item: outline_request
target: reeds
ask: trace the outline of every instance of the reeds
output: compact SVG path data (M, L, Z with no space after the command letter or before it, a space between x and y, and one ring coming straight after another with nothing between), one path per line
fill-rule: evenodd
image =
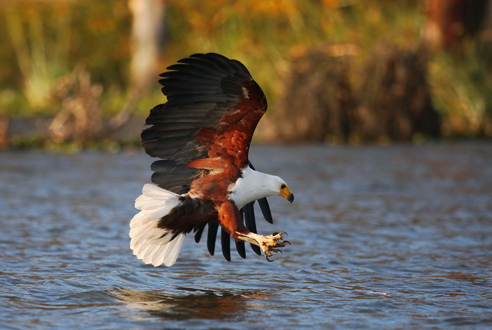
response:
M69 72L68 61L68 52L70 45L70 27L71 15L68 5L64 15L51 15L47 18L42 11L34 10L28 10L24 13L28 18L20 16L19 12L15 10L9 10L5 16L9 34L23 81L21 89L32 110L37 111L45 109L51 105L51 97L56 80L61 76ZM45 29L47 19L51 19L52 29L55 33L50 35Z

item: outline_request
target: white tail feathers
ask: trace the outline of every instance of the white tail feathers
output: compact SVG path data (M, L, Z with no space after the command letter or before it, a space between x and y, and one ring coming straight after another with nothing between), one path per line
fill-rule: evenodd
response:
M173 265L178 257L184 240L185 234L181 233L173 239L174 233L165 229L157 227L159 220L179 204L179 195L167 190L161 188L153 184L145 184L143 188L142 195L137 198L135 202L135 207L141 211L134 216L130 223L130 233L131 241L130 246L137 258L142 259L144 263L153 265L156 267L164 263L168 267Z

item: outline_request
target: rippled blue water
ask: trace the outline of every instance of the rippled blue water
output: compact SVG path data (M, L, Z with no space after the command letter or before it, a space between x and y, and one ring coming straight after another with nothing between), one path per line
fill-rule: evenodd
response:
M128 223L134 214L133 203L144 183L149 181L151 159L139 152L115 154L97 153L62 155L39 152L11 152L0 154L0 327L7 329L165 329L172 328L297 329L301 328L336 329L366 328L371 329L492 328L492 144L469 143L382 147L254 146L250 157L258 169L284 177L297 197L292 205L281 198L269 198L276 221L273 226L261 220L259 230L264 234L285 229L292 244L271 264L249 250L245 261L236 254L230 263L223 259L218 245L216 256L209 256L204 241L197 245L188 236L178 262L172 268L146 266L133 256L129 248Z

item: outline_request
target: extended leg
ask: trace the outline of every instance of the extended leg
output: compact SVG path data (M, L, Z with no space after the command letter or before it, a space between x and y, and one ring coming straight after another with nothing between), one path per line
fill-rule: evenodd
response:
M290 242L283 239L282 235L287 233L284 232L278 233L271 234L273 235L265 236L261 235L250 232L246 233L236 232L238 238L249 243L257 245L261 248L264 253L267 260L270 261L269 257L271 257L273 253L283 252L278 248L285 247L285 243L290 245Z
M217 208L220 223L228 233L232 235L235 240L242 240L258 246L262 249L268 261L272 261L268 258L274 253L282 252L279 248L285 247L285 243L290 244L290 242L283 240L283 236L284 232L274 234L267 236L256 234L251 232L243 225L241 217L235 204L230 201L226 201Z

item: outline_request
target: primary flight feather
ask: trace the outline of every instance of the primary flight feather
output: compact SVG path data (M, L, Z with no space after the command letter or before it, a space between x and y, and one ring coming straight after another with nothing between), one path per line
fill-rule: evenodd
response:
M248 159L249 148L254 130L268 107L265 96L244 65L239 62L214 53L192 55L167 68L166 72L161 75L162 92L167 96L167 103L154 107L146 121L150 127L143 131L141 144L147 154L161 159L154 162L151 167L154 172L151 184L144 185L142 195L135 201L135 207L140 211L130 222L131 247L134 254L148 264L172 266L177 260L185 235L194 231L195 241L199 242L205 227L208 223L207 246L213 256L218 228L221 228L222 251L225 258L230 261L230 235L235 240L238 253L245 259L244 242L250 242L255 253L263 252L267 259L288 242L283 240L281 233L265 236L257 234L253 205L257 200L266 220L271 223L272 219L266 196L281 195L292 203L293 195L282 178L256 171Z

